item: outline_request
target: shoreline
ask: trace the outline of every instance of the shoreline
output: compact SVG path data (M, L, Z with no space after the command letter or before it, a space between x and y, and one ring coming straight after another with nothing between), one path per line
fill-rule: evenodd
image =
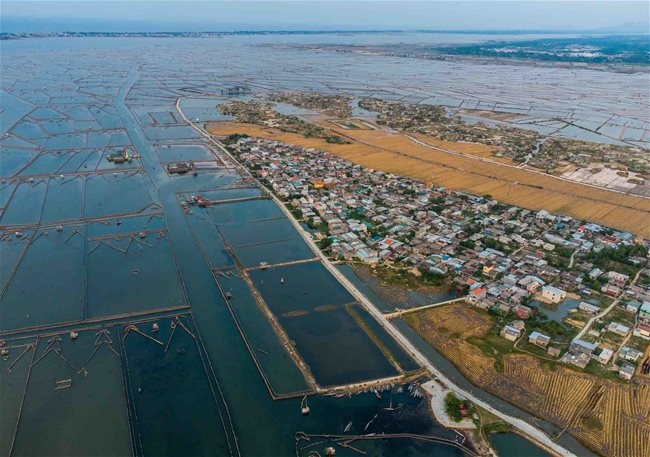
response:
M463 430L472 430L477 429L477 427L470 418L466 418L459 422L454 421L446 412L444 401L447 394L456 392L449 388L441 385L434 379L422 384L421 386L430 396L430 405L436 421L447 428Z
M515 428L520 428L530 441L543 443L553 450L553 455L560 456L576 456L571 451L556 443L540 429L522 419L511 416L498 410L486 402L459 387L449 379L406 337L391 323L385 318L379 309L336 268L318 247L312 237L296 219L277 196L260 183L258 179L253 177L256 184L267 193L285 215L310 248L319 258L325 267L393 337L418 362L442 383L454 388L459 393L470 401L509 423ZM183 98L178 98L175 107L185 121L229 158L236 167L242 170L246 174L252 176L248 169L243 165L212 135L189 121L180 108L180 102Z

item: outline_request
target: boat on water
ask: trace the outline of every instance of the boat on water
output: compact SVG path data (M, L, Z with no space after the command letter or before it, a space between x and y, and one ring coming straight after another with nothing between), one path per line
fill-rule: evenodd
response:
M383 409L387 411L394 411L399 409L401 407L393 407L392 402L392 397L390 400L389 406L384 408Z
M304 415L308 415L310 412L310 407L308 406L306 401L307 397L306 395L305 397L303 397L301 404L301 414Z

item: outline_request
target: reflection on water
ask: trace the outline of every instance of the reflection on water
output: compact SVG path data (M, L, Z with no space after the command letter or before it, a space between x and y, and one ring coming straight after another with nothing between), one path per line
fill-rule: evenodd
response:
M409 432L455 440L458 435L433 423L426 400L396 386L387 391L340 397L309 395L310 415L300 415L301 396L290 395L310 389L288 351L296 348L319 384L324 386L387 376L414 369L415 364L317 261L255 270L261 263L308 261L315 256L279 209L218 158L212 144L183 122L176 108L177 98L188 117L202 121L224 119L215 106L231 97L218 96L226 87L244 83L255 91L315 89L330 93L341 87L357 98L371 95L413 101L490 102L506 95L515 110L534 104L547 119L567 114L570 99L572 120L597 122L616 111L616 123L636 120L641 112L634 103L646 86L642 76L544 69L522 67L504 82L500 66L427 61L257 46L272 43L372 43L477 40L478 36L417 34L341 35L231 36L220 39L59 39L17 40L3 43L0 160L0 280L0 334L10 348L7 360L0 361L0 453L18 455L176 455L180 453L235 455L307 455L312 449L295 435L394 433ZM357 440L352 445L373 455L462 455L462 451L448 445L404 438ZM246 267L256 289L295 345L287 347L277 336L244 279L241 269ZM211 163L196 176L169 176L164 163L191 160ZM185 196L199 194L221 202L207 209L193 208L186 213L180 205ZM141 156L119 164L107 158L125 147ZM336 455L356 455L355 450L339 446ZM265 380L275 393L291 397L273 401ZM367 291L382 310L392 308ZM617 87L622 97L609 98L610 87ZM424 299L413 293L407 301L417 305ZM185 327L171 326L178 314ZM247 201L222 202L237 197Z

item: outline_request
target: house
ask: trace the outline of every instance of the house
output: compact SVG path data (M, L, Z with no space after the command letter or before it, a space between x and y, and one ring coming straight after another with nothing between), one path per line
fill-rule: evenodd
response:
M584 353L575 353L567 352L561 360L564 363L568 363L576 366L582 369L586 367L590 360L590 356Z
M515 328L519 330L520 332L524 330L525 328L525 323L521 320L514 320L510 325Z
M560 348L551 346L549 346L547 352L547 353L550 357L554 357L554 358L559 356L561 352Z
M612 322L607 326L607 331L615 333L622 336L626 336L630 332L630 328L622 324L616 322Z
M634 301L630 301L626 303L626 311L630 312L635 314L638 313L641 306L641 303Z
M630 347L622 347L619 351L618 356L621 358L634 362L638 361L638 360L643 354L642 352Z
M529 293L533 294L538 291L541 286L540 283L536 282L532 281L534 282L531 282L526 285L526 289Z
M581 302L578 307L578 309L587 313L588 314L595 314L599 312L600 308L596 306L586 302Z
M531 316L532 309L524 305L519 304L514 307L513 310L517 317L521 319L527 319Z
M594 280L601 276L603 273L603 271L602 270L598 268L595 268L591 270L588 275L590 279Z
M633 333L635 335L633 336L638 336L645 339L650 339L650 321L642 321L637 324L637 325Z
M583 340L578 339L574 339L570 344L569 351L575 354L582 353L591 356L596 348L597 347L595 344L587 342Z
M505 325L501 331L500 336L508 340L509 341L513 341L513 342L518 338L520 334L520 330L511 325Z
M619 372L619 374L618 372L620 378L627 380L631 380L635 370L634 366L630 364L625 364L620 367Z
M528 340L529 342L541 347L545 347L549 344L550 340L550 337L535 331L533 331L529 336Z
M610 282L615 285L619 287L624 287L625 285L628 281L629 280L629 276L624 274L613 271L609 271L607 274Z
M494 268L496 264L492 263L491 264L487 264L482 267L482 270L484 274L490 273Z
M609 349L605 348L601 352L598 356L598 360L601 364L606 365L611 359L613 355L613 351Z
M499 303L496 308L502 315L506 315L511 311L512 307L512 306L506 303Z
M556 288L552 286L542 286L542 298L550 301L554 303L560 303L566 296L566 292L560 289Z
M621 293L621 289L617 286L612 284L606 284L601 288L601 292L604 293L609 296L613 297L617 297Z
M639 319L648 320L650 321L650 302L644 302L639 309Z
M470 291L469 298L471 303L475 303L485 298L487 294L487 289L482 287L480 287Z

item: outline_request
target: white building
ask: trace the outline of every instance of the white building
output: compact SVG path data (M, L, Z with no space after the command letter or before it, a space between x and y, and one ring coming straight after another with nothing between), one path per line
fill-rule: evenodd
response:
M635 370L634 366L630 364L625 364L619 368L619 377L626 380L631 380Z
M603 349L599 355L598 356L598 360L601 364L606 365L611 359L613 355L613 351L609 349Z
M556 288L552 286L542 286L542 298L550 301L554 303L558 303L562 301L566 296L566 291Z
M579 305L578 309L585 312L589 314L594 314L599 313L600 309L599 307L586 302L581 302Z

